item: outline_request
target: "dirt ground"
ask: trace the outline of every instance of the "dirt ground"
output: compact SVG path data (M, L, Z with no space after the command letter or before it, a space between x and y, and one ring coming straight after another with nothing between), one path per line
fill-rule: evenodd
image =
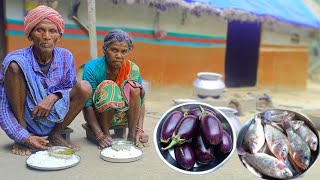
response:
M225 179L245 180L260 179L248 171L240 162L236 150L231 158L226 164L216 171L205 175L187 175L176 171L167 166L160 158L156 152L154 147L153 137L154 129L162 114L174 105L173 99L180 98L191 98L193 91L192 87L188 88L176 87L152 87L151 93L146 98L146 113L144 127L146 132L150 137L150 146L143 149L144 153L143 158L138 161L130 163L112 163L104 161L99 157L100 150L85 138L85 131L81 126L84 121L82 113L78 115L70 127L74 129L74 133L71 134L72 141L80 145L82 150L77 154L81 156L81 163L72 168L58 171L41 171L28 168L25 162L27 157L12 155L10 151L13 142L6 135L4 131L0 130L0 169L1 179L30 179L34 180L53 179L150 179ZM247 93L249 92L258 94L267 93L271 96L274 106L283 109L290 109L299 112L303 108L319 107L320 103L320 84L308 82L308 86L306 90L279 89L242 88L226 89L226 93ZM320 178L320 160L318 160L301 179L315 180ZM251 118L257 111L243 109L243 116L238 117L242 124Z

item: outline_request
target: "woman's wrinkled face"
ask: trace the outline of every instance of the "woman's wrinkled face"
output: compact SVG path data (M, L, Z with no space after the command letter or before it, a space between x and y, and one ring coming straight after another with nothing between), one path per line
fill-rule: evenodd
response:
M124 62L126 56L129 52L129 47L127 42L112 42L107 49L104 49L104 53L107 58L108 61L107 61L110 66L116 68L120 68Z
M36 51L40 51L42 53L51 53L56 45L57 41L59 41L61 37L61 35L56 25L51 21L47 19L44 19L44 20L38 23L33 29L30 34L28 38L31 42L32 40Z

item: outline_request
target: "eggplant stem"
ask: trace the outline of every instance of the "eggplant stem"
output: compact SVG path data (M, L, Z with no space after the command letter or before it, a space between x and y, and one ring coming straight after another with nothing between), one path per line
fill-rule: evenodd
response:
M177 143L176 139L172 139L171 143L166 147L164 148L160 148L163 150L167 150L171 148L175 145L177 144Z
M169 142L171 138L170 138L166 140L162 139L160 139L160 142L163 143L168 143Z
M164 148L160 148L163 150L167 150L171 148L176 145L180 145L186 142L186 141L185 139L181 139L179 135L177 135L173 134L172 139L172 140L168 146Z
M188 109L182 106L181 109L182 113L183 111L184 116L188 115Z
M199 119L205 112L204 108L200 105L199 106L201 112L201 116L200 114Z

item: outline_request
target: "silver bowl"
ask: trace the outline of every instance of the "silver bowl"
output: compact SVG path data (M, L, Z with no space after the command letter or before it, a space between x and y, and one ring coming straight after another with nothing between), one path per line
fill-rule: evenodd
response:
M111 144L111 148L117 151L124 150L130 150L131 148L132 146L133 148L133 142L124 140L114 140Z
M303 113L307 115L318 130L320 131L320 110L319 108L315 109L316 108L312 109L303 109L302 112Z
M238 135L237 142L236 146L238 151L238 155L240 160L247 169L252 173L264 179L277 179L273 177L270 177L258 171L258 170L251 166L245 163L240 152L244 149L243 146L243 141L247 131L252 123L253 122L253 118L252 118L246 122L242 127ZM319 136L318 132L316 128L309 119L302 115L296 112L289 110L277 109L274 109L259 113L264 117L264 113L269 112L273 115L282 114L284 111L291 112L295 113L295 118L293 119L303 120L306 125L314 132L317 137L319 143ZM313 152L312 150L311 153L310 163L309 168L301 172L298 172L294 166L294 165L290 163L290 164L286 163L289 167L289 168L292 172L293 176L292 179L303 176L315 163L318 158L320 150L320 146L318 143L318 146L317 151ZM266 147L266 143L260 150L259 152L270 154L270 150Z
M70 159L73 155L74 153L75 155L75 151L70 148L61 146L51 146L53 147L49 147L48 151L49 155L57 158L66 159Z
M205 103L196 102L194 103L185 103L177 105L171 108L164 113L158 122L154 130L154 145L157 152L160 158L166 165L175 170L182 173L187 174L198 175L205 174L216 171L226 163L231 157L235 150L236 144L236 133L232 124L229 120L227 116L218 109L210 105ZM170 113L176 110L181 110L181 108L186 108L191 109L199 106L200 105L203 107L214 111L221 122L224 128L230 135L233 142L232 148L231 152L222 155L218 154L212 162L213 163L203 166L197 164L197 162L191 170L185 170L179 167L175 159L173 148L164 151L160 149L165 145L160 142L160 134L162 126L165 120Z

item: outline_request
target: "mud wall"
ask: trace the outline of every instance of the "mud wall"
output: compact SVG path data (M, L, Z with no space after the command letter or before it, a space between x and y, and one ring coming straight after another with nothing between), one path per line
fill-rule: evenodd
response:
M216 18L209 16L195 17L189 14L183 25L181 22L181 10L171 10L161 13L159 26L167 32L167 36L161 40L154 37L154 21L155 11L151 8L135 5L115 5L110 1L96 1L97 5L97 23L98 55L102 56L102 40L105 34L110 30L114 28L121 28L130 33L133 38L135 47L133 51L129 54L129 58L139 65L143 79L150 81L153 86L174 85L191 86L196 77L196 73L202 71L209 71L219 73L224 76L226 38L227 23ZM293 32L292 27L278 26L272 29L264 28L262 35L258 69L257 86L297 87L302 89L306 84L306 79L308 59L308 30L295 28ZM59 1L59 5L57 10L61 13L66 21L66 32L58 46L64 47L68 49L73 53L75 59L76 69L90 60L88 33L68 17L70 6L70 2L66 1ZM23 1L13 0L6 3L8 46L8 52L32 44L23 36ZM87 13L85 1L79 8L79 19L85 24L87 24ZM292 34L299 34L299 42L297 43L292 41Z

